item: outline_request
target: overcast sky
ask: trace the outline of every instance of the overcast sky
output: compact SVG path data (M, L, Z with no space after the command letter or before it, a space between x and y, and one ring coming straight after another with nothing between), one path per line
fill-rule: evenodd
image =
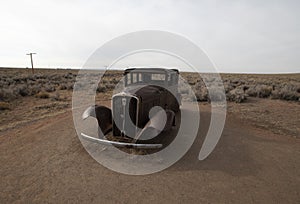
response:
M0 66L30 67L30 61L26 53L31 52L38 52L33 61L37 67L47 67L80 68L94 51L105 42L126 33L142 30L162 30L177 33L190 39L205 51L221 72L300 72L300 1L277 0L227 1L157 0L147 1L137 0L115 1L53 0L19 1L11 0L0 2L0 19L1 24L0 31Z

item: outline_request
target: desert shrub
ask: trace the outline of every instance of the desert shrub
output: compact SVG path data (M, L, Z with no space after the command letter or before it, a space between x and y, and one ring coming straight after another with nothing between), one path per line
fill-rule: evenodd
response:
M247 98L245 92L244 94L244 90L238 88L233 90L232 90L228 93L226 94L228 102L229 101L230 101L238 103L244 102Z
M14 84L15 83L20 83L21 79L17 76L18 77L13 77Z
M236 78L235 78L230 82L232 83L236 85L242 84L241 83L240 79Z
M106 91L106 86L100 85L98 86L96 91L100 93L102 93Z
M57 81L61 80L62 76L61 78L61 75L57 74L53 74L47 77L52 81Z
M199 87L201 86L197 87L195 91L194 91L197 101L208 101L208 91L206 87L205 86Z
M103 84L109 83L110 82L106 79L102 79L101 82Z
M256 87L257 89L257 93L258 97L262 98L266 98L270 96L272 92L273 88L270 86L264 85L260 85Z
M233 85L229 83L225 83L224 86L225 92L228 93L235 88L234 87Z
M42 88L41 85L37 84L30 86L29 89L29 95L32 96L40 92L41 92Z
M35 81L36 80L34 75L28 75L27 77L27 81Z
M258 94L256 89L254 85L253 85L249 86L249 87L245 92L248 96L253 97L257 97Z
M6 78L5 81L7 85L8 86L16 83L14 81L12 78Z
M281 98L281 94L279 90L277 89L273 90L271 93L271 97L270 95L271 99L280 99Z
M0 99L3 100L12 100L16 98L17 98L17 94L12 90L14 89L7 88L5 89L0 89Z
M62 84L58 86L58 89L61 90L66 90L67 88L67 86L63 84Z
M54 101L61 101L65 99L66 98L62 98L60 94L57 92L56 92L52 95L51 96L51 100Z
M278 87L274 90L272 91L271 96L272 99L276 99L289 100L298 101L300 97L300 95L297 91L297 87L293 85L289 84L287 84L282 87Z
M40 98L45 99L50 97L49 93L45 92L40 92L34 96L38 97L36 98Z
M194 81L188 81L188 84L192 86L196 84L196 82Z
M118 84L119 80L118 80L115 78L114 77L111 81L112 84Z
M73 90L73 83L69 83L66 85L67 89L68 90Z
M30 80L26 83L30 86L32 86L36 84L36 82L32 80Z
M10 104L6 102L0 101L0 110L9 110L10 108Z
M19 95L25 97L23 96L28 96L29 95L29 91L27 86L23 85L22 85L18 87L17 86L18 92Z
M44 84L48 81L46 79L42 78L38 78L37 81L39 84Z
M111 90L112 90L116 87L115 86L114 84L109 84L111 83L105 85L106 89Z
M63 77L67 79L71 79L75 77L72 73L69 72L69 73L63 75Z
M50 84L48 84L44 86L44 90L47 92L54 92L56 90L54 85Z
M214 101L214 102L226 100L226 96L225 95L220 89L216 87L211 87L213 88L210 88L208 93L209 101Z
M286 86L280 91L280 95L281 99L288 100L292 100L296 101L299 100L299 93L298 93L294 90L289 88Z
M64 81L63 80L59 81L55 80L57 81L52 81L51 84L55 86L59 86L61 84L59 83L64 83Z
M6 81L2 80L0 80L0 87L3 87L7 85Z

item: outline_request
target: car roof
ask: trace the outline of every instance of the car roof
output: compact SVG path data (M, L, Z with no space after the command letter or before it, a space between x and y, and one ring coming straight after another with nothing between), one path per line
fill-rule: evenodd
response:
M148 72L155 73L172 73L176 72L177 74L179 73L178 69L162 68L157 68L151 67L153 68L144 67L146 68L138 67L130 67L124 71L124 74L126 74L130 72L146 72L150 73Z

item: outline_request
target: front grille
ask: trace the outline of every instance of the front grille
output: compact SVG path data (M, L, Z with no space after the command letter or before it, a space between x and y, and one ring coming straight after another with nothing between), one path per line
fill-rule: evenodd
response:
M137 118L138 102L136 98L129 95L119 95L113 97L113 101L112 105L113 111L113 122L114 120L113 128L113 132L114 136L123 136L125 135L131 137L135 137L136 133L137 122Z

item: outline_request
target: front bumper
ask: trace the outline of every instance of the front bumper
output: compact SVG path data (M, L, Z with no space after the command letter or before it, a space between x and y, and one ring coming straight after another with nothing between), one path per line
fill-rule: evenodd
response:
M81 133L81 138L82 138L86 140L91 142L100 144L105 145L112 145L118 147L134 148L143 149L153 149L160 148L164 145L160 144L143 144L129 143L113 141L108 140L104 139L100 139L93 137L87 135L83 133Z

